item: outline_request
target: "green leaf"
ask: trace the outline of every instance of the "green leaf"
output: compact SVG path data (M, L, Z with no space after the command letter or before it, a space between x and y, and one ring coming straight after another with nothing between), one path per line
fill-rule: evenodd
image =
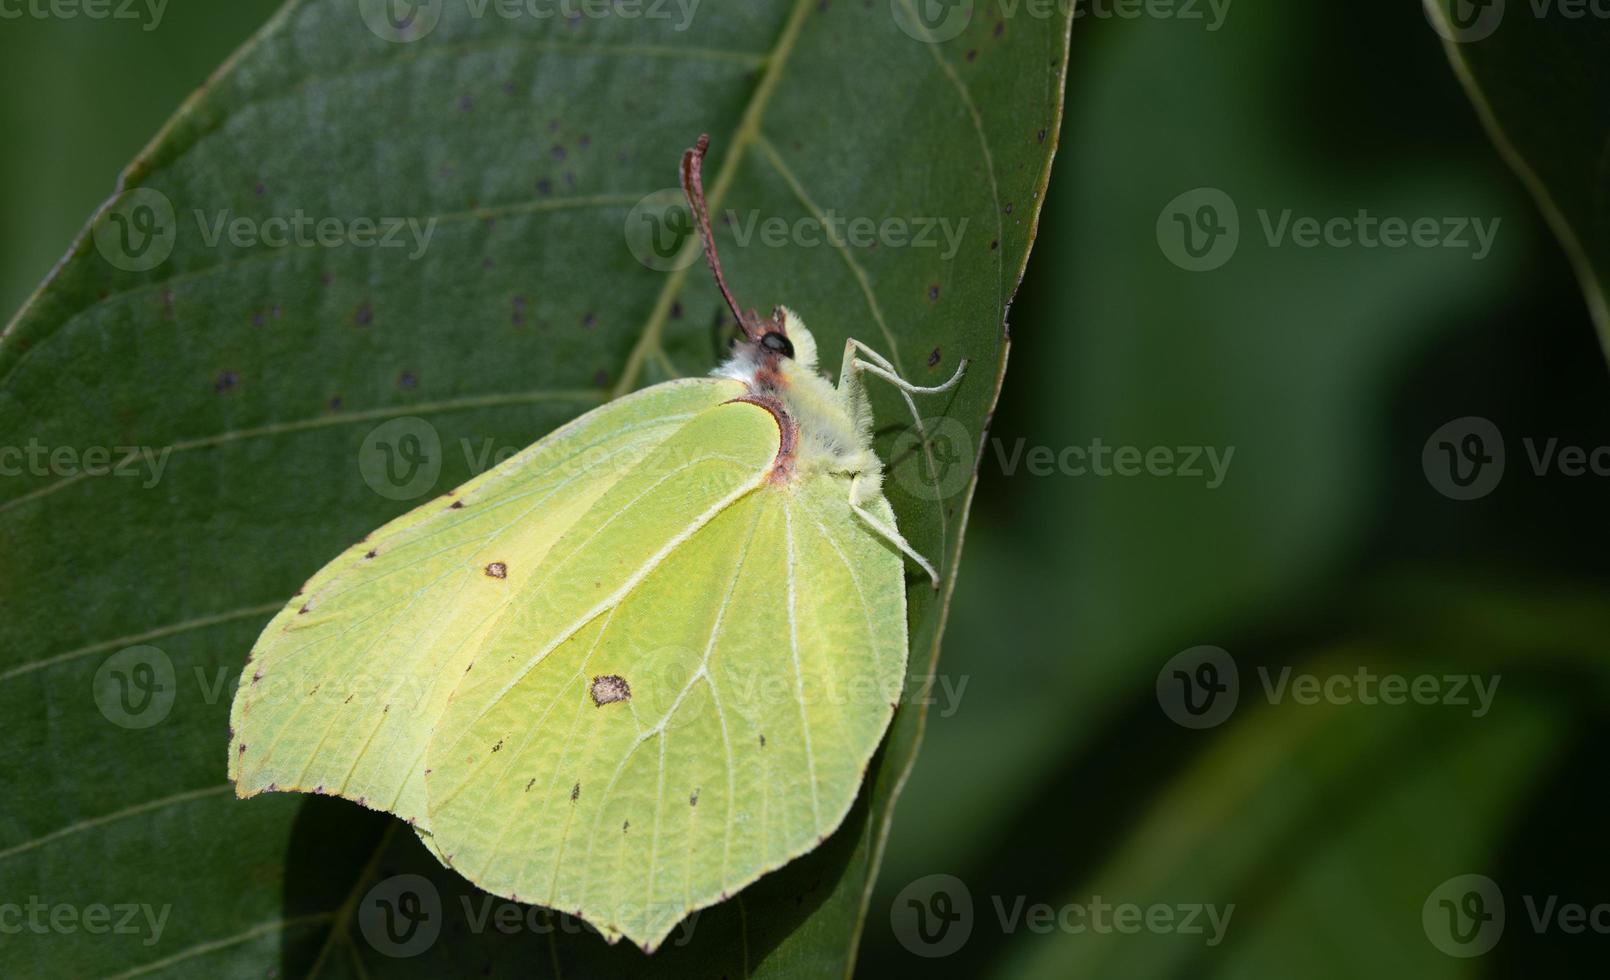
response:
M529 970L848 971L897 793L922 734L921 680L933 669L971 492L968 463L994 404L1006 358L1004 315L1027 258L1059 123L1068 18L974 14L958 37L929 45L911 4L749 3L676 21L619 16L537 21L448 3L432 28L424 4L403 43L365 25L380 3L292 1L176 117L128 169L120 189L0 338L0 429L19 473L0 482L0 708L13 726L0 783L0 893L38 897L45 929L7 938L8 965L22 973L437 973L448 964L503 963ZM962 478L932 480L920 455L891 458L890 500L915 547L942 560L946 590L911 581L911 688L853 814L823 847L693 922L690 942L644 958L540 913L482 900L391 821L335 801L275 796L236 802L223 780L228 702L247 649L269 615L330 557L431 491L443 491L614 393L711 366L719 297L697 264L666 272L637 261L625 232L634 204L674 183L679 153L702 131L712 133L712 209L733 216L720 233L730 281L747 305L789 304L811 324L831 372L847 335L871 342L915 381L942 380L962 356L973 364L961 389L923 410L940 421ZM895 240L811 245L791 230L778 248L760 231L741 247L744 221L832 216L928 223L934 245ZM391 960L385 903L432 897L402 874L424 874L441 906L436 941L416 957ZM901 403L885 391L876 403L885 456L911 449ZM130 932L90 929L94 903L150 909L152 924ZM412 484L389 483L373 459L384 441L416 452ZM365 244L366 224L401 217L397 248ZM437 444L395 442L397 417ZM961 233L951 254L940 221Z
M1604 344L1610 348L1610 312L1603 285L1610 274L1610 172L1604 167L1603 148L1610 132L1610 65L1603 55L1610 42L1610 19L1574 4L1472 3L1467 0L1425 0L1428 19L1443 39L1451 65L1464 86L1497 148L1525 183L1569 256Z

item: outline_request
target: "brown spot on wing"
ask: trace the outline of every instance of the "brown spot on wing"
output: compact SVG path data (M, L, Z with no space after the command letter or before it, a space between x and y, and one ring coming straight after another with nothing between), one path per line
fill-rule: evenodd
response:
M629 685L625 679L618 675L601 675L593 677L590 689L590 694L596 707L618 702L630 701L631 693Z

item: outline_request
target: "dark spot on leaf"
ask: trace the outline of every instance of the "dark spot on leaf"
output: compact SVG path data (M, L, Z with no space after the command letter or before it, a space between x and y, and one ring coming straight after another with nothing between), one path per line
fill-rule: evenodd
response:
M358 307L354 315L354 322L360 326L369 326L373 321L373 310L369 303L365 302Z
M971 63L975 61L978 53L976 49L969 49L965 54L965 60Z
M590 689L591 696L597 708L607 704L631 700L631 693L627 681L618 675L600 675L593 678Z
M999 240L992 240L989 246L992 251L998 249L999 245Z
M528 792L530 791L535 781L534 777L529 780L525 787L525 791Z
M1005 27L1005 21L997 21L994 26L993 36L998 37L1004 33Z
M462 509L464 505L463 501L455 501L450 505L449 509Z
M535 188L539 195L546 196L551 194L552 190L552 185L550 180L546 178L541 178L536 181Z
M311 600L307 603L303 604L299 611L299 615L308 613L312 607L313 604Z
M383 714L389 713L390 704L388 702L383 708Z
M485 575L498 579L505 579L507 575L507 565L503 562L491 562L485 568Z
M592 312L588 312L582 317L581 324L584 328L591 329L596 325L596 315Z
M406 390L411 390L417 387L418 383L417 377L410 372L404 371L399 375L398 382L399 388Z
M605 369L601 369L594 373L593 384L598 387L607 387L609 383L609 374Z
M264 196L266 192L266 186L260 182L254 186L254 195L260 197Z
M243 742L238 745L238 755L244 755L247 749L247 744Z
M265 791L270 792L276 792L278 788L276 782L271 782L265 787Z
M317 795L323 795L325 792L325 788L323 784L315 785L313 792Z
M516 92L516 87L513 82L505 81L500 87L505 94L514 95Z
M259 670L254 672L251 683L254 685L260 681L263 675L263 671Z
M759 736L759 744L763 749L766 745L766 738L762 732Z
M699 798L699 790L695 789L691 794L689 798L690 806L696 806Z
M341 411L344 405L344 400L342 395L338 394L331 397L327 405L331 411Z
M504 739L500 738L494 745L491 749L491 752L495 753L500 750L504 743Z
M355 694L350 694L344 699L343 704L347 704L351 702L351 701Z
M558 161L562 161L566 159L567 155L566 149L560 145L555 145L550 151L553 158Z
M235 372L231 371L226 371L221 373L215 383L215 391L222 393L238 386L240 379L239 375Z
M938 284L934 284L929 287L928 292L928 296L931 301L937 301L940 292L940 288Z
M1043 143L1046 137L1047 133L1046 129L1042 128L1037 131L1037 141Z
M377 555L377 550L372 549L365 554L365 559L374 559Z
M683 309L680 301L673 301L669 314L671 319L680 319L683 314Z
M941 362L942 356L940 347L936 346L930 354L927 360L928 367L935 367Z
M358 805L362 806L366 805L367 800L366 796L360 796L355 801Z
M474 104L473 97L467 94L460 97L458 104L458 108L462 111L468 111L473 109Z
M624 820L622 828L623 834L629 831L629 820Z
M1013 204L1009 202L1004 205L1004 213L1011 214L1013 210Z

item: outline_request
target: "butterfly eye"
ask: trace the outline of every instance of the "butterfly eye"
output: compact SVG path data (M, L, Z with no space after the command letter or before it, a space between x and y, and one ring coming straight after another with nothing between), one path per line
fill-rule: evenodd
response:
M795 353L793 345L785 335L777 332L768 332L762 336L760 343L762 347L771 352L780 354L785 357L793 358Z

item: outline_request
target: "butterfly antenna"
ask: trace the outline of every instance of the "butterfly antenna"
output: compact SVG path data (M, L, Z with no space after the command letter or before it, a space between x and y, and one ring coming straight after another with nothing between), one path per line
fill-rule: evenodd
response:
M761 333L755 313L743 311L726 283L717 251L705 198L702 176L702 166L709 144L708 134L701 134L695 146L685 151L680 167L681 183L699 230L704 253L718 287L746 336L751 340L758 340Z

